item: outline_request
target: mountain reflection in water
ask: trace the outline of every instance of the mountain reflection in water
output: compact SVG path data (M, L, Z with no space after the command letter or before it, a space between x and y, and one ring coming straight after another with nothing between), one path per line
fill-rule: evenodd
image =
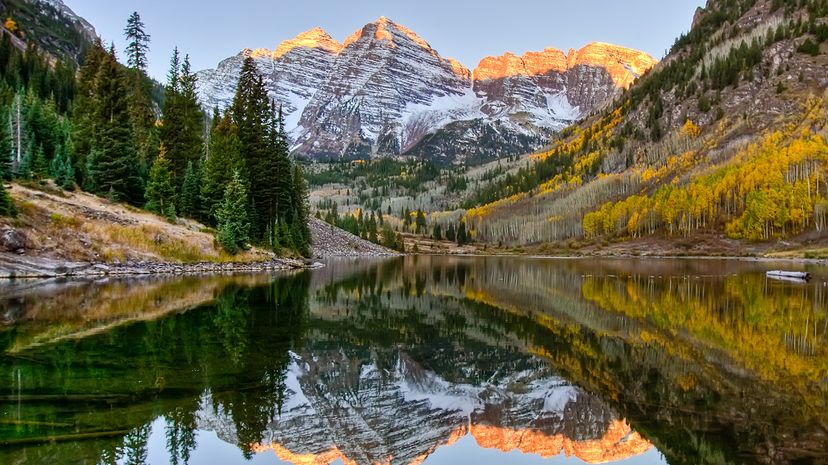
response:
M808 268L818 278L806 286L765 280L766 264L715 260L537 260L517 258L408 257L381 261L334 261L323 269L296 274L64 283L13 283L0 286L0 373L0 462L12 464L59 463L218 463L218 450L231 445L238 451L229 463L360 464L468 463L478 450L502 451L498 463L518 463L521 459L606 463L632 459L631 463L828 463L828 345L828 296L824 283L828 268ZM445 451L464 450L461 460Z

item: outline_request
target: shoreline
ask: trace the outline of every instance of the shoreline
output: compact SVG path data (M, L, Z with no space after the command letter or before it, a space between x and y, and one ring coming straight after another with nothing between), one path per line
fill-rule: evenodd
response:
M235 263L231 262L225 263L210 262L188 263L137 262L121 264L81 262L70 262L52 259L0 253L0 281L12 281L20 279L43 279L97 277L162 276L178 276L208 274L227 274L286 271L318 268L325 265L315 259L304 260L279 258L264 262Z
M4 253L0 253L0 282L7 281L36 279L121 277L140 276L176 276L226 274L258 273L316 269L324 267L324 260L342 258L356 259L367 258L391 258L405 256L457 257L470 258L521 258L531 260L681 260L712 260L767 263L782 263L802 265L828 265L828 259L820 259L789 257L762 257L695 255L691 256L653 255L553 255L500 253L482 254L467 253L461 254L420 253L416 254L362 255L319 257L308 259L277 258L267 262L230 262L224 263L210 262L188 263L137 262L121 264L81 262L72 262Z
M545 255L533 253L522 254L518 253L498 252L500 253L412 253L406 255L417 256L454 257L478 257L482 258L489 257L498 257L502 258L511 257L531 259L576 260L592 259L621 260L719 260L753 262L786 262L795 263L828 265L828 258L780 257L743 256L733 255L644 255L622 254L615 255L597 254L567 255Z

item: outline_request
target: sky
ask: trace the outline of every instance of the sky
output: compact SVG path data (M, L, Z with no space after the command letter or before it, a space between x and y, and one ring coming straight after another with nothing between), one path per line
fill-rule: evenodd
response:
M484 56L501 54L509 51L517 54L554 47L565 51L595 41L607 42L645 51L658 58L662 58L677 36L689 30L695 8L704 4L703 0L505 0L495 2L476 0L338 0L63 0L71 9L91 22L106 43L113 42L118 50L124 50L123 28L130 13L138 10L152 38L149 71L155 79L164 80L173 48L177 45L183 54L189 54L194 70L214 68L221 60L236 54L244 48L275 48L279 43L313 27L322 27L334 38L340 41L366 24L384 16L415 31L443 56L456 59L472 70Z

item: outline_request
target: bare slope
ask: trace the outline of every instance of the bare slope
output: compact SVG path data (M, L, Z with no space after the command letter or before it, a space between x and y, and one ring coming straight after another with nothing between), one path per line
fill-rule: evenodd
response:
M399 255L396 252L381 246L362 239L350 233L315 218L311 218L310 223L313 253L314 258L369 256L388 256Z

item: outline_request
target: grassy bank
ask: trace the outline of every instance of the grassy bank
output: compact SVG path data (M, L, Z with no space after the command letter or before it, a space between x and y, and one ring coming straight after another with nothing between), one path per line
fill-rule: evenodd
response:
M10 190L19 212L16 218L0 218L0 229L11 227L26 235L25 255L61 260L118 263L138 261L174 263L229 262L254 262L270 260L273 255L257 248L232 256L222 251L211 231L201 224L190 220L179 220L172 224L164 218L138 209L81 192L68 192L53 188L50 184L27 186L13 184Z

